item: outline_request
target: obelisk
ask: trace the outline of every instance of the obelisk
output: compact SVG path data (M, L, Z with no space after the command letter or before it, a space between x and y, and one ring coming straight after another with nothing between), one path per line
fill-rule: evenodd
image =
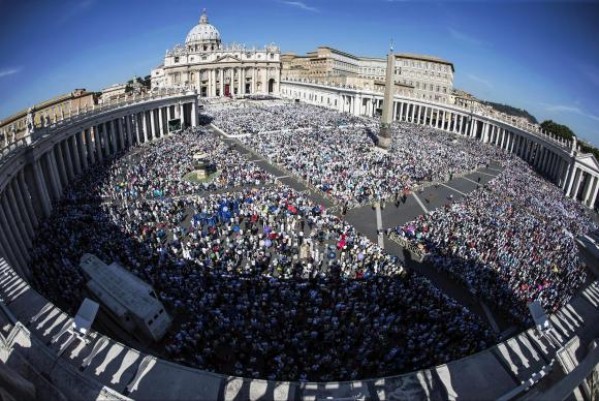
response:
M387 58L385 85L384 93L383 108L380 131L378 137L378 146L384 149L388 149L391 144L391 124L393 120L393 107L394 103L393 99L395 90L394 75L394 59L393 48L391 48Z

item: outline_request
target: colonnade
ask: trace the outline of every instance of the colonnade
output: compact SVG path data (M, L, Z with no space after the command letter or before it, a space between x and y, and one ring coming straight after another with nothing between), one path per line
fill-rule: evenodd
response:
M22 277L29 278L28 263L30 259L29 253L35 233L41 219L50 216L54 205L61 199L65 189L73 180L117 154L131 148L171 134L168 124L170 120L180 119L181 127L197 125L197 95L185 96L184 101L176 100L145 106L128 106L92 117L83 122L58 129L48 129L29 145L5 156L5 163L0 164L0 254L6 258Z
M595 208L599 189L599 165L593 156L581 154L577 146L576 139L569 141L546 134L528 131L492 117L476 114L470 110L452 105L437 103L396 95L394 101L393 120L424 125L502 148L507 152L515 154L525 160L540 174L563 189L566 195L581 202L588 207ZM281 84L281 95L286 98L299 99L305 102L331 108L357 116L375 117L382 108L383 94L379 92L342 88L307 82L289 81Z

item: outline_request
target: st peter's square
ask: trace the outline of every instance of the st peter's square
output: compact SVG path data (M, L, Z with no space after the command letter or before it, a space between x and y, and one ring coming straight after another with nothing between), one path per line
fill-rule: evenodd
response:
M596 40L597 2L453 2L302 0L130 2L75 0L48 4L38 1L0 5L3 16L0 75L0 398L4 400L521 400L599 400L599 199L599 142L598 117L599 49Z

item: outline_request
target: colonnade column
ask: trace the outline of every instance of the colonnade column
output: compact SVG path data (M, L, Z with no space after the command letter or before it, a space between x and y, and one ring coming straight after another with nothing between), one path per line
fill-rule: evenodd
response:
M94 141L96 152L96 156L100 164L101 163L103 162L103 155L102 150L101 135L99 131L98 126L94 126L92 131L91 132L92 135L94 139Z
M61 142L57 144L56 143L55 148L58 154L58 164L60 176L64 185L66 185L70 182L70 178L67 172L67 170L65 166L66 164L66 160L62 150L62 142Z
M5 198L2 198L0 205L0 224L2 228L0 231L6 238L8 244L7 248L9 248L13 255L14 261L17 265L12 267L18 270L21 275L27 263L24 255L28 252L24 247L24 243L14 234L14 220L11 225L4 210L4 202Z
M23 169L19 171L17 181L17 195L20 201L22 201L25 206L27 210L27 214L30 219L34 229L38 227L39 223L32 202L32 196L25 178L25 174Z
M41 202L42 208L46 217L50 216L52 208L51 201L48 191L40 165L40 158L33 163L33 174L37 187L38 192L41 198Z
M149 111L150 117L150 131L152 138L152 140L155 140L157 138L155 126L155 120L154 111L153 109Z
M122 136L118 129L119 128L120 128L118 124L116 119L112 119L111 122L111 135L114 141L114 155L122 150Z
M125 120L127 135L128 147L132 147L134 142L133 139L134 138L133 133L131 119L132 119L134 115L128 115L125 117L126 121Z
M71 157L73 157L75 172L77 173L74 175L79 176L81 173L81 163L79 155L79 150L77 146L76 136L70 136L67 140L67 144L71 143L70 144L71 153Z
M30 219L29 218L23 199L18 202L13 188L15 184L16 179L14 179L6 186L5 191L8 198L7 203L13 214L13 218L17 224L16 228L19 230L27 248L30 248L32 244L32 239L34 235L34 229Z
M53 196L53 200L57 202L60 198L62 193L62 188L57 169L56 162L55 153L55 149L53 149L45 154L46 164L48 169L48 173L50 177L51 185L51 189Z
M26 232L23 231L24 229L22 220L17 221L16 219L19 215L17 210L13 207L11 207L10 203L6 196L3 196L0 203L0 206L10 227L9 234L15 238L20 251L23 262L22 266L24 270L27 265L27 263L29 252L29 248L31 245L31 240L27 238Z
M193 127L197 126L197 99L194 99L192 103L191 104L191 124Z
M593 187L595 183L595 177L590 175L585 184L585 188L583 190L583 198L582 200L584 204L588 206L591 194L594 189Z
M157 110L158 110L158 115L159 129L159 133L162 138L165 134L164 129L163 110L160 106Z
M80 160L82 164L82 170L87 171L89 167L88 162L88 150L87 145L86 130L82 130L76 134L76 139L78 143L79 152Z
M144 143L147 143L149 139L148 138L147 122L147 118L146 111L143 111L142 113L141 111L142 125L144 137Z
M13 245L14 240L10 235L8 229L0 226L0 246L6 258L8 263L20 273L21 270L19 265L20 261L15 252L17 248Z
M21 253L21 258L25 261L21 266L21 275L27 270L27 262L29 259L29 249L31 248L33 235L33 229L23 212L19 204L17 203L11 188L10 184L5 189L6 193L2 198L1 206L11 228L9 235L16 237Z
M599 191L599 177L595 177L593 190L587 206L593 209L597 200L597 196Z
M577 170L577 174L575 176L575 180L572 182L574 183L573 188L573 192L570 193L570 197L574 199L575 199L579 191L583 176L583 172L582 169L578 168Z

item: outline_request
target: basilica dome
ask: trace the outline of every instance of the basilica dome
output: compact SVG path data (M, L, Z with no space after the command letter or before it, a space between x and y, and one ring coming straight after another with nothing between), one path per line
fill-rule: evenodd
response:
M207 15L205 10L204 10L199 21L199 24L193 27L189 32L186 38L186 42L185 42L187 46L200 45L214 45L219 46L221 41L219 31L213 25L209 24Z

